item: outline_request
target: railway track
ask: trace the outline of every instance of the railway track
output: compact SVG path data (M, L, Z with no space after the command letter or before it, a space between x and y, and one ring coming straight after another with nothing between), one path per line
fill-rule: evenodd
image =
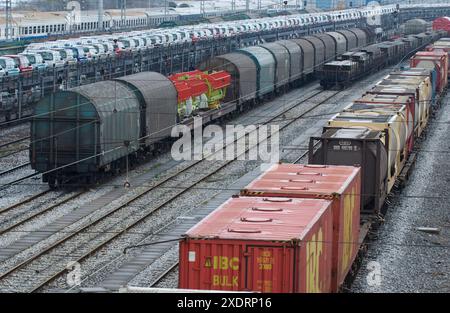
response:
M30 139L30 136L25 136L27 137L23 137L9 142L0 144L0 149L1 149L8 146L19 143L26 140Z
M0 214L5 213L14 209L18 207L26 204L49 193L50 192L49 188L48 190L43 191L36 194L27 198L26 199L14 204L4 208L0 209Z
M69 202L69 201L79 197L85 193L87 192L85 191L80 191L61 200L56 203L49 206L31 215L19 220L4 228L0 228L0 235L2 235L8 232L13 231L20 226L21 226L28 222L31 222L32 220L44 215L44 214L49 212ZM0 213L2 213L6 212L6 210L2 210ZM49 192L47 191L40 194L45 194ZM32 197L35 199L38 197L34 196ZM26 202L30 202L32 200L30 200Z
M194 162L181 170L170 175L152 186L146 188L139 192L122 204L108 211L95 219L91 219L89 223L72 232L68 233L63 237L47 247L16 265L0 274L0 281L13 277L15 273L22 272L28 268L30 271L42 273L45 269L38 269L32 267L40 260L46 259L47 261L52 258L58 264L60 253L55 256L50 255L62 245L69 245L71 240L76 242L76 238L82 236L87 233L96 233L92 228L110 219L114 220L115 214L128 209L141 198L155 192L167 195L169 190L173 190L173 183L177 184L176 177L193 169L195 174L200 172L195 170L196 166L204 162L205 158ZM104 247L123 234L129 231L155 213L165 207L179 197L184 194L222 169L234 160L222 162L211 171L192 182L190 185L180 188L167 199L145 211L140 206L138 212L132 212L132 221L125 226L112 231L110 229L105 236L86 249L74 249L81 254L75 258L70 259L76 262L81 262L91 255ZM65 264L56 266L51 265L52 273L44 278L35 276L35 282L26 281L31 285L24 291L31 292L38 291L66 272ZM270 118L265 124L272 122L284 117L286 113L292 110L302 104L323 93L328 93L323 91L319 91L301 101L296 100L293 105L289 107L280 113ZM334 91L331 95L320 101L308 109L295 119L289 119L280 129L284 129L300 118L336 95ZM118 223L107 223L112 229ZM97 231L99 237L105 233Z
M21 164L12 168L8 169L4 171L0 172L0 177L6 175L15 171L21 169L30 165L30 162L26 162L28 163Z
M177 261L173 263L165 270L152 281L149 285L149 287L157 287L157 285L161 282L178 267L179 263L178 261Z
M295 118L289 119L287 123L280 127L280 131L285 128L297 121L316 108L333 97L340 92L337 92L316 104L312 107L308 109L299 116ZM182 191L179 195L194 187L196 185L205 180L234 161L233 159L232 161L228 161L221 165L212 172L207 175L200 180L187 187L190 189ZM164 245L159 245L160 249L155 248L157 252L154 250L152 250L151 254L155 254L158 253L162 255L166 252L167 247ZM171 271L178 263L172 264L171 268L168 269L167 272L162 273L159 279L155 283L155 284ZM278 119L293 108L292 107L272 118L271 117L271 121ZM129 282L125 280L119 283L117 281L116 284L123 286ZM299 102L296 106L297 106L307 101L307 99ZM130 268L124 269L124 273L129 273ZM121 276L121 279L124 279L119 270L117 276ZM134 269L137 267L134 264L130 266ZM82 262L84 259L78 259L77 262ZM153 235L158 236L160 232L157 232ZM160 209L167 204L164 204L157 209ZM317 95L317 93L308 99L308 100ZM173 238L168 240L173 240L174 235L169 235ZM135 263L138 263L142 260L140 260ZM173 201L174 199L170 200Z

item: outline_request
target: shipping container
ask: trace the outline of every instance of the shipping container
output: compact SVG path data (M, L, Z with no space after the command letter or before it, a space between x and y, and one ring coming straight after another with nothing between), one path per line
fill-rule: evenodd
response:
M295 43L291 41L287 40L279 40L281 41L277 41L277 43L284 46L288 51L290 59L289 63L290 65L289 75L290 79L289 81L292 82L302 78L303 64L303 60L302 51L300 47Z
M414 142L414 115L409 104L403 104L401 99L397 99L399 103L385 101L384 97L394 97L391 95L367 95L368 101L364 101L364 99L359 99L352 104L344 108L343 112L347 112L370 115L377 114L387 115L388 114L397 114L398 130L398 145L401 150L397 162L400 162L408 158L410 152L412 151Z
M376 85L370 90L366 92L367 94L382 95L395 95L406 96L410 98L410 100L414 102L414 133L415 137L419 136L420 132L419 130L420 126L420 107L419 103L417 99L417 91L414 87L410 86L388 85Z
M315 69L315 62L316 57L320 60L324 60L324 54L323 50L319 50L316 56L316 53L315 46L310 42L304 39L300 38L298 39L294 39L288 40L298 45L301 49L303 58L302 59L303 63L303 67L302 65L304 75L307 75L313 73Z
M97 172L102 168L106 171L110 163L118 160L139 149L141 132L140 103L135 93L123 84L115 81L102 81L73 88L68 90L50 94L39 101L35 107L31 124L31 148L30 160L32 168L40 172L46 172L56 168L63 167L59 172L79 174ZM49 174L57 175L56 171ZM92 178L86 175L86 179Z
M231 84L228 89L225 99L225 102L229 102L237 100L239 103L250 100L255 98L257 94L257 68L254 61L246 55L239 53L231 53L211 58L198 66L200 70L226 70L231 76Z
M336 43L333 37L332 37L326 33L322 33L318 34L315 34L314 37L318 38L324 43L325 49L325 63L329 62L334 60L336 56Z
M356 164L361 165L361 208L362 212L372 214L379 214L387 196L387 190L388 152L384 143L387 142L383 131L376 131L365 128L332 128L327 130L319 137L311 137L309 147L309 164L316 164L339 165L346 165L350 166Z
M276 62L272 54L268 50L258 46L252 46L235 51L238 53L243 54L248 56L255 62L257 70L257 95L261 98L265 95L274 91L275 85Z
M347 44L346 47L346 51L349 51L355 49L358 45L356 34L348 30L338 30L335 32L342 34L346 39Z
M422 79L429 78L432 85L432 103L435 103L437 93L440 93L438 89L438 75L436 69L416 68L407 68L409 69L396 71L390 73L389 77L394 78L398 76L404 76L402 77L408 76L417 77L421 77Z
M150 145L162 139L170 136L172 128L177 122L177 92L174 85L167 77L155 72L142 72L136 74L130 75L115 79L129 86L136 94L141 104L141 123L143 130L141 134L141 138L145 138L145 144Z
M273 56L276 62L276 66L275 83L276 88L280 88L285 85L289 84L289 78L290 62L289 53L287 49L282 45L278 44L278 41L273 43L267 43L259 46L268 50Z
M272 166L242 190L240 195L247 196L281 197L278 201L283 201L284 197L293 198L308 198L329 199L333 202L332 207L334 228L333 241L334 245L333 254L332 290L336 292L345 278L358 251L358 242L360 219L361 172L359 167L351 166L305 165L285 164L277 164Z
M237 291L253 291L269 293L331 292L333 221L331 201L320 199L305 199L242 197L236 197L228 200L187 232L180 242L179 257L179 288L191 289ZM352 231L351 226L346 231Z
M406 161L407 152L406 141L407 132L405 124L405 118L395 113L385 112L387 113L365 112L343 112L334 116L328 123L327 127L332 128L349 128L362 127L377 131L384 131L386 135L387 143L385 142L388 152L388 171L387 175L388 179L388 194L392 189L396 179L400 173Z
M437 69L437 73L439 78L436 85L437 92L441 93L448 85L448 54L444 52L434 51L422 51L416 53L410 60L410 66L414 68L423 68L431 70L435 68Z
M420 119L419 136L428 123L430 107L432 103L433 87L429 77L424 78L422 77L402 76L398 76L390 77L388 75L387 79L382 80L378 85L387 86L397 85L402 86L411 86L416 88L416 100L419 104L420 115L419 117Z
M382 112L391 111L403 116L406 120L407 132L407 142L408 152L410 153L414 147L414 143L415 115L415 102L412 96L382 94L367 94L354 101L354 105L352 109L356 109L361 111L365 110L378 113ZM402 107L406 108L405 112L403 112ZM348 111L346 107L343 111ZM358 108L357 105L361 105Z

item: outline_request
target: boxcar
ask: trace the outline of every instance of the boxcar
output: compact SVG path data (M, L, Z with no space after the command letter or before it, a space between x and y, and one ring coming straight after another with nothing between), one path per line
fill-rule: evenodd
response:
M204 70L224 70L231 74L231 84L227 91L225 99L226 102L236 101L239 103L255 99L257 94L257 68L255 62L247 55L240 53L230 53L223 55L214 57L199 65L199 69Z
M76 177L82 182L90 183L94 182L96 175L119 168L127 155L133 155L140 147L141 124L140 105L137 95L122 83L115 81L102 81L51 94L45 97L37 103L31 124L30 160L32 168L44 174L43 180L52 186L63 183L66 177Z
M290 64L289 73L289 82L293 82L302 78L303 64L303 60L302 51L300 47L295 43L291 41L287 40L281 40L277 42L278 44L284 46L287 50L289 54L289 66Z
M275 87L276 62L271 52L264 48L258 46L249 47L237 50L236 53L241 54L247 55L252 59L256 66L257 72L257 94L258 98L263 98L265 95L274 92Z
M316 53L315 47L312 43L304 39L300 38L301 39L294 39L288 40L296 44L301 48L302 52L302 56L303 66L302 65L304 75L308 75L314 72L315 68L316 57L319 60L323 60L324 58L323 50L318 50Z
M259 46L267 49L271 53L275 60L276 64L275 80L275 84L276 88L280 88L285 85L289 84L289 80L290 62L289 53L285 46L278 44L278 41L273 43L267 43Z
M177 92L172 82L165 76L155 72L142 72L139 73L114 79L132 87L130 89L134 91L141 104L141 125L147 125L143 129L141 136L144 140L145 146L149 147L159 141L170 136L172 128L177 122L178 111L177 104Z

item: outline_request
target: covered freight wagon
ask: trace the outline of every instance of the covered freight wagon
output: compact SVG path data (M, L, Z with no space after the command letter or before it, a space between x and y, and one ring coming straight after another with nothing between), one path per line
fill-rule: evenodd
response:
M235 291L252 291L282 293L317 292L331 292L333 219L330 200L310 199L239 197L230 199L189 230L180 242L179 257L179 288L192 289Z
M306 75L313 73L315 69L316 59L323 61L324 57L323 44L317 52L314 45L310 42L304 39L300 38L298 39L294 39L288 40L296 44L301 48L302 52L302 64L303 74Z
M134 91L141 105L141 125L146 125L141 136L145 142L146 147L170 136L172 128L177 122L178 109L177 106L177 91L174 85L167 77L155 72L143 72L114 79L127 85L130 89Z
M319 34L315 34L314 37L316 37L320 39L323 43L325 47L325 62L329 62L334 60L336 55L336 43L333 37L328 34L329 33L321 33Z
M285 85L289 84L290 66L290 60L289 53L285 46L282 45L277 42L267 43L259 46L266 49L272 54L274 58L276 63L275 80L275 84L276 88L280 88Z
M315 55L314 60L314 69L317 70L321 68L325 62L326 60L326 53L325 49L326 49L325 45L322 40L316 37L310 36L305 36L300 39L296 39L293 41L298 42L302 40L305 40L312 44L314 48Z
M346 51L350 51L358 47L358 39L356 36L356 34L348 30L337 30L336 32L343 35L345 37L346 41Z
M268 94L274 91L275 87L276 63L275 59L271 52L264 48L257 46L253 46L251 47L245 48L237 50L236 53L243 55L246 55L251 58L256 66L257 72L256 80L257 84L257 96L260 98L264 97L264 95Z
M358 250L360 219L360 213L361 175L359 167L347 166L310 165L278 164L272 166L241 191L241 195L246 196L269 197L277 197L277 200L271 200L275 203L279 202L284 203L286 198L304 198L327 199L332 200L333 230L333 255L331 287L333 292L338 291L350 269Z
M347 45L347 41L344 35L338 32L328 32L325 34L327 34L331 37L332 37L335 42L336 50L336 55L340 55L348 51Z
M57 183L63 183L68 176L91 184L94 180L96 174L113 170L120 167L121 162L125 162L125 157L139 149L142 129L139 100L134 92L122 83L115 81L102 81L51 94L43 98L36 104L31 125L30 161L32 168L39 172L43 173L43 180L53 186Z
M231 84L228 89L224 101L229 102L235 101L239 103L247 101L256 98L257 92L257 68L255 62L247 55L240 53L230 53L211 58L199 65L199 70L224 70L231 75Z
M287 49L289 55L289 66L290 64L289 73L289 82L293 82L302 78L303 66L303 59L302 50L299 45L289 40L281 40L276 43L283 46Z

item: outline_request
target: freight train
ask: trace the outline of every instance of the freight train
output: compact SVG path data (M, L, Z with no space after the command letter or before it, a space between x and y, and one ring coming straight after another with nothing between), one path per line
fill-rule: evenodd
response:
M347 52L338 57L336 61L329 62L325 64L319 73L320 84L326 89L333 87L342 88L349 85L355 81L372 73L388 66L395 64L403 59L411 53L427 45L431 42L434 42L442 36L446 36L447 32L440 30L408 36L394 40L373 44L362 48Z
M170 138L171 129L179 122L192 127L194 115L201 115L205 124L233 112L238 112L291 86L295 86L315 73L326 60L332 59L338 54L375 41L375 34L369 29L356 28L295 39L278 41L257 46L240 49L235 52L215 57L199 65L200 71L176 74L169 77L153 72L143 72L115 79L81 86L47 95L36 104L31 123L30 161L32 168L43 174L43 180L53 187L71 183L89 184L108 174L117 172L126 167L127 162L133 163L156 150Z
M400 181L407 176L415 154L414 149L417 138L423 133L431 112L447 89L448 63L448 54L438 50L427 54L417 53L411 60L409 69L394 71L370 89L366 93L328 121L320 137L311 137L309 151L309 165L275 164L241 190L240 195L229 199L188 231L180 241L179 260L179 287L188 289L275 292L335 292L341 289L347 276L352 270L362 241L381 210L387 196L392 190L396 181Z
M31 122L30 162L33 169L43 174L43 180L53 187L71 184L91 184L105 176L113 174L150 155L169 141L172 127L179 123L193 127L193 116L201 116L205 124L234 112L239 112L307 79L319 71L325 62L335 58L337 54L370 44L375 40L375 34L369 29L356 28L287 40L283 40L256 46L240 49L235 52L214 57L199 65L199 71L176 74L168 77L152 72L144 72L115 79L81 86L49 95L37 103Z

